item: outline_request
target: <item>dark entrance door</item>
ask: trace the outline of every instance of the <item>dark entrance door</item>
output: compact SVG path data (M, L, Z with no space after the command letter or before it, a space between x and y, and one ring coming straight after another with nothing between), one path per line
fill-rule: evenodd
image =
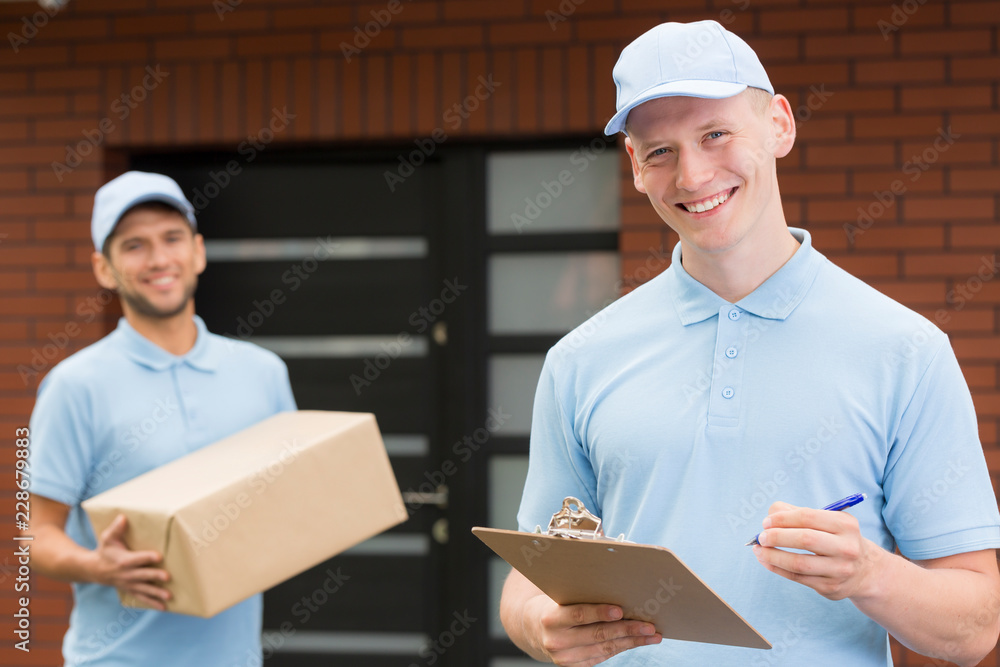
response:
M482 399L467 389L482 385L473 341L479 315L470 284L476 283L473 240L482 188L481 161L457 152L447 161L428 161L390 189L385 174L400 165L395 153L271 152L258 154L250 165L233 153L131 155L131 167L172 175L198 209L199 228L206 238L209 262L196 295L197 310L213 332L247 339L273 350L286 360L299 408L374 412L411 514L408 522L300 575L266 593L264 627L265 665L386 666L486 664L482 646L484 596L467 564L481 561L466 533L480 500L476 496L478 467L455 456L451 446L476 427L469 416ZM309 535L279 537L290 550ZM337 531L337 525L316 525L315 531ZM347 502L342 508L345 515L357 509Z

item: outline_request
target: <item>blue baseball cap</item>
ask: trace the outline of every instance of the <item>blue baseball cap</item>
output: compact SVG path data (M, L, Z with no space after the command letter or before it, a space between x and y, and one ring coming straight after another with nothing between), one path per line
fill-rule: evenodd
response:
M613 76L617 89L616 103L617 111L604 129L607 136L623 130L629 112L641 104L660 97L683 96L718 99L734 96L751 86L774 94L773 88L762 65L753 50L738 36L728 31L716 21L707 20L689 23L663 23L641 35L623 50L613 70Z
M184 195L179 185L171 178L165 175L138 171L129 171L103 185L96 193L91 222L92 239L96 250L100 253L107 239L112 233L123 215L135 205L146 202L163 202L175 208L186 217L195 232L197 229L194 208Z

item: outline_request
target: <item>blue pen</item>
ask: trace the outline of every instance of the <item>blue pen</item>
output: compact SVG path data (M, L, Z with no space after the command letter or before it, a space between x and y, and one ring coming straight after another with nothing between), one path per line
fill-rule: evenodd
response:
M840 511L854 506L866 499L867 495L864 493L856 493L835 502L822 508L823 510L832 511ZM744 545L746 546L760 545L758 540L760 532L756 536Z

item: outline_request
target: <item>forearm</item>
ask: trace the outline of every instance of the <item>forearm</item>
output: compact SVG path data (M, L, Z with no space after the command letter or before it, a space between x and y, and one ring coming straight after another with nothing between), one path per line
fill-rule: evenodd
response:
M926 568L882 549L872 543L873 569L869 585L863 593L850 598L858 609L887 629L894 637L906 646L926 656L945 659L962 665L975 665L994 647L1000 627L1000 594L993 578L984 573L963 569L941 568Z
M528 635L524 621L525 608L533 597L544 594L533 584L514 570L505 582L500 605L500 617L503 625L513 643L530 656L536 660L544 662L552 662L547 655L534 645Z
M98 582L96 553L80 546L60 529L51 525L42 525L33 530L32 565L36 572L53 579L70 582Z

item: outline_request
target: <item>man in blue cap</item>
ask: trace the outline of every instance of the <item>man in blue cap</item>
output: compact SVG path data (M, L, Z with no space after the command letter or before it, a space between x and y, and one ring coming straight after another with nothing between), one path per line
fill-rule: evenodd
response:
M207 620L165 612L170 574L160 566L162 553L130 550L125 543L126 519L120 515L102 535L95 535L81 505L82 501L282 411L296 409L285 365L276 355L246 342L228 340L209 332L194 310L193 293L207 262L203 238L197 231L194 210L175 181L163 175L132 171L99 188L92 213L93 269L100 286L118 292L124 316L111 334L59 363L42 381L31 419L32 565L38 573L73 583L74 604L63 646L64 664L103 667L126 665L176 666L260 664L262 601L259 594ZM144 608L124 607L119 600L119 592Z
M771 651L669 640L619 606L604 604L557 605L515 570L506 581L500 616L513 641L535 658L564 665L878 665L892 664L887 633L918 652L973 666L994 647L1000 628L1000 583L995 552L1000 543L1000 518L981 447L971 397L946 336L931 323L840 270L812 247L809 232L786 226L774 165L793 148L796 124L787 98L775 94L763 67L748 45L714 21L660 24L626 47L615 67L617 110L605 132L624 132L636 187L680 238L669 270L621 299L549 350L535 397L528 476L518 517L521 531L546 524L565 496L575 496L602 518L605 533L670 548L774 645ZM867 500L845 512L814 510L851 493L867 493ZM762 527L758 545L745 544Z

